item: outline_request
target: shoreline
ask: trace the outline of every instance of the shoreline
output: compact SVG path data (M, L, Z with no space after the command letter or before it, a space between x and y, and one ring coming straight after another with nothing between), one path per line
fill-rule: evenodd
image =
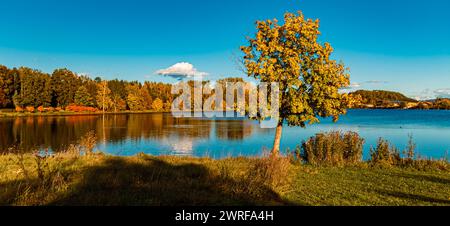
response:
M104 112L106 113L100 112L61 112L39 113L28 113L6 112L1 112L0 110L0 118L4 117L5 118L26 117L41 117L62 116L89 116L93 115L94 116L101 115L105 114L105 115L126 114L140 114L159 113L172 113L169 111L132 111L110 112Z
M146 111L131 111L109 112L71 112L67 111L59 112L54 112L38 113L40 112L33 113L29 113L7 112L2 112L0 108L0 118L4 118L27 117L40 117L63 116L88 116L92 115L96 116L106 114L104 115L135 114L139 114L162 113L171 113L171 111L154 111L150 110ZM392 108L351 108L350 110L386 110L409 111L450 111L449 109L416 109L408 108L410 109Z

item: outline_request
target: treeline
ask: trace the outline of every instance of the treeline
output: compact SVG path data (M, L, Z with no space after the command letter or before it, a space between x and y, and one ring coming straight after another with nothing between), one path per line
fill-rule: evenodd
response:
M351 95L360 95L362 104L366 104L379 105L385 104L386 102L390 102L394 101L399 102L416 102L418 101L411 98L409 98L402 94L397 92L380 90L368 91L370 90L357 90L359 91L352 92Z
M397 92L378 90L371 91L365 90L360 90L350 93L350 95L355 103L353 108L390 108L413 109L429 109L450 110L450 99L446 98L437 98L433 100L423 101L418 101L414 99L409 98L402 94Z
M171 84L152 82L147 82L141 83L136 81L112 80L103 80L98 77L94 79L81 75L81 76L67 69L55 69L52 74L45 73L41 71L25 67L15 68L10 69L0 64L0 108L15 108L19 111L24 110L32 110L36 108L42 110L62 109L77 110L87 110L91 109L96 110L115 111L130 110L134 111L147 110L161 111L170 109L173 98L171 94Z
M76 112L95 111L101 110L115 112L128 110L133 111L143 111L147 110L160 111L169 111L173 101L178 94L174 95L171 94L172 85L159 82L151 82L147 81L143 83L137 81L111 80L103 80L99 77L92 79L86 76L77 74L67 69L56 69L50 74L37 70L26 67L14 68L10 69L0 64L0 108L15 108L17 112L34 112L59 111L63 110ZM233 77L218 80L216 85L221 85L223 90L223 107L226 109L225 103L227 82L244 82L243 78L234 78ZM203 101L217 91L212 89L211 94L203 95ZM187 84L192 87L194 86L194 81L188 81ZM203 86L209 86L209 81L203 81ZM191 99L195 98L191 89ZM245 96L248 98L248 89Z
M446 98L439 98L437 99L430 103L431 102L426 102L420 104L422 105L418 105L424 109L435 109L450 110L450 99Z

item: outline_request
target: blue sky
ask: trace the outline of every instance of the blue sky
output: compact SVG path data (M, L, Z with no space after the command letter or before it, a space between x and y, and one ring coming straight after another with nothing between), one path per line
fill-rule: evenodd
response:
M207 78L212 80L230 76L244 76L237 68L233 58L239 55L239 46L246 43L245 37L254 34L254 21L263 19L282 18L283 13L302 10L307 17L321 19L321 40L330 42L336 51L333 58L341 60L351 69L351 79L355 89L385 89L403 92L412 97L430 98L437 95L450 97L450 0L389 0L367 1L345 0L208 0L124 1L53 1L49 0L33 1L18 0L0 4L0 63L10 67L27 66L50 72L56 68L66 67L77 72L111 79L115 78L140 81L147 80L174 82L173 78L159 75L155 72L181 62L189 62L200 73L207 73Z

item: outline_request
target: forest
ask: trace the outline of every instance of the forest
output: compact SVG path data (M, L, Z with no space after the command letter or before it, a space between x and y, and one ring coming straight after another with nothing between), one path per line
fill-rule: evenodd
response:
M378 103L385 101L401 101L412 102L416 102L418 101L411 98L409 98L402 94L397 92L378 90L371 91L365 90L359 90L352 93L354 95L360 95L363 99L363 103L366 104L372 104L376 105Z
M171 84L146 81L143 83L137 81L111 80L102 80L99 76L93 79L87 76L78 74L68 69L56 69L50 74L34 69L26 67L9 68L0 64L0 108L7 108L11 109L15 108L15 112L46 112L59 111L63 110L76 112L103 111L117 112L126 110L133 111L144 111L148 110L157 111L169 111L171 107L172 102L176 96L171 94ZM234 82L244 80L241 78L226 78L217 81L217 84L225 85L227 81ZM189 85L193 86L193 81L188 81ZM206 80L203 85L208 83Z
M172 100L171 90L171 86L168 84L153 82L144 82L143 84L137 81L111 80L103 80L98 77L92 79L86 76L77 74L68 69L55 69L51 75L35 69L26 67L14 68L10 69L0 64L0 108L16 108L16 111L48 111L65 109L74 111L81 110L87 111L92 110L118 111L127 110L137 111L144 110L151 110L160 111L170 108L170 104Z

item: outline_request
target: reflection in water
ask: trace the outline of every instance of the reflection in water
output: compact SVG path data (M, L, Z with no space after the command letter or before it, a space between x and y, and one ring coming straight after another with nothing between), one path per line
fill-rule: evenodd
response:
M249 121L235 120L219 120L215 121L216 130L216 134L219 139L228 140L241 140L251 135L252 133L252 128L253 130L252 123Z
M250 136L255 125L248 121L236 120L215 120L192 118L175 118L168 114L113 114L115 115L75 116L25 117L0 119L0 126L2 134L0 141L0 149L3 153L10 147L14 146L22 150L29 151L36 149L49 149L57 152L65 149L69 145L78 141L83 135L94 129L100 143L104 146L117 145L130 143L138 143L144 140L151 140L156 141L162 146L167 146L171 152L182 154L191 154L195 143L201 140L206 140L215 135L220 139L227 140L241 140L248 136ZM148 149L155 148L149 145Z
M189 155L192 153L193 149L193 145L194 141L192 139L188 138L181 138L181 139L174 143L169 141L167 141L171 143L170 145L174 152L174 154L185 155Z
M273 140L274 129L260 129L258 122L244 119L174 118L169 114L155 113L153 114L110 114L106 115L72 116L0 118L0 152L7 152L9 147L15 146L19 150L30 151L40 148L55 151L60 151L66 149L68 145L75 143L88 132L94 130L98 138L97 149L114 155L134 155L140 152L156 155L182 155L203 156L207 155L214 158L242 155L251 156L261 154L263 148L271 148ZM364 158L368 157L370 147L375 146L378 138L382 137L390 141L400 149L404 149L408 140L408 135L412 134L417 145L417 150L422 156L439 158L445 156L446 151L450 151L450 111L352 110L335 124L328 120L322 120L321 124L310 126L306 129L295 127L284 127L281 145L281 149L293 149L303 141L316 133L333 130L352 131L358 132L366 141L364 148Z

